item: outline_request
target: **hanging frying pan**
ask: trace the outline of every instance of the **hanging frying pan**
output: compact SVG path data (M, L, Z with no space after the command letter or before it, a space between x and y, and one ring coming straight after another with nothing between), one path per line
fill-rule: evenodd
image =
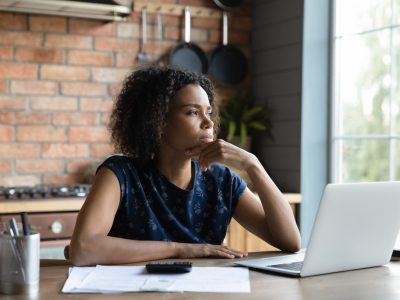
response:
M138 54L138 61L140 65L143 65L148 63L149 62L149 58L147 54L145 52L145 46L147 42L147 10L146 8L142 8L141 12L141 16L142 26L141 25L142 32L140 48L140 52Z
M203 50L199 46L194 43L190 42L191 25L190 22L190 12L189 7L185 7L184 20L185 25L184 32L185 40L172 49L170 56L170 61L171 65L175 65L180 66L192 71L199 73L207 73L208 67L208 62L207 57Z
M220 7L220 8L225 9L229 9L227 10L238 7L243 4L244 1L242 0L214 0L214 3Z
M237 84L243 81L246 76L247 72L247 59L241 51L237 48L231 45L228 45L228 17L226 12L224 10L223 15L223 43L213 51L210 57L209 62L209 74L213 76L217 80L221 83L229 86Z

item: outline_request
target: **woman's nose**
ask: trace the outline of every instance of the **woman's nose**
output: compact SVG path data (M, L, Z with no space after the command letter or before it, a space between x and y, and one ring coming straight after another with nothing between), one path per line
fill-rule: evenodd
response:
M214 123L208 115L205 115L203 118L202 126L205 128L212 128L214 125Z

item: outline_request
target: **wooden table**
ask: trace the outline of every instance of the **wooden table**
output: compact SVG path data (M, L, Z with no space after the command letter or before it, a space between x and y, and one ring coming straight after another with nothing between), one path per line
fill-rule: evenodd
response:
M256 271L250 271L251 293L194 293L190 292L180 293L149 293L101 294L62 294L60 291L66 279L69 265L67 261L60 261L42 260L41 265L40 293L36 299L141 299L145 300L158 299L219 299L235 299L239 300L246 299L303 300L339 299L358 300L396 300L400 299L400 262L392 262L385 266L374 268L316 276L301 279L269 274ZM232 266L233 260L219 259L192 259L194 266ZM250 253L250 257L270 256L278 253L266 252ZM22 296L10 296L0 295L0 299L28 299Z

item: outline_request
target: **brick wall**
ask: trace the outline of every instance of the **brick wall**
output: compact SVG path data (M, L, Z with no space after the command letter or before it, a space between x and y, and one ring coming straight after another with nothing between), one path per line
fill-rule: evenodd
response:
M107 124L114 97L118 93L121 82L125 75L137 66L137 58L140 42L140 15L134 12L126 22L107 22L84 19L0 12L0 186L48 184L50 183L61 184L86 182L93 172L93 167L113 151L107 128ZM146 49L152 61L160 59L166 61L170 51L182 38L182 17L163 14L163 35L159 36L154 15L149 14L149 39ZM251 3L247 2L243 8L231 14L229 40L250 57ZM197 43L207 52L211 52L221 41L220 19L198 18L192 16L192 41ZM150 2L183 4L216 8L211 0L154 0ZM228 89L217 85L217 91L219 99L232 94L238 89L248 87L250 80L248 79L240 86Z

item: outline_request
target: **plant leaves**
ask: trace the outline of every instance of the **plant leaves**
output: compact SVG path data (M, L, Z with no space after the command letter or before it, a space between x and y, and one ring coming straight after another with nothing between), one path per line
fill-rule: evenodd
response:
M233 137L235 136L236 128L236 123L232 120L230 120L228 124L228 128L227 141L232 141Z
M240 127L240 145L242 146L246 144L247 138L247 127L245 123L243 122L241 122Z

